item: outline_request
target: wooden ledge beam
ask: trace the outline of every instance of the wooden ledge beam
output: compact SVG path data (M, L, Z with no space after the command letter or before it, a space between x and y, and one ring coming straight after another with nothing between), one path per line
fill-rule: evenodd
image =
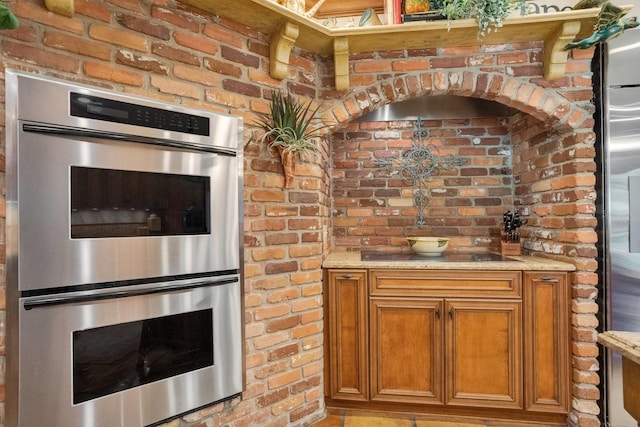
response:
M45 0L45 7L50 11L56 14L64 16L71 18L74 14L74 0Z
M566 45L575 39L579 32L581 25L580 21L566 21L559 25L557 29L550 34L544 41L544 77L548 80L553 80L563 77L565 73L568 56L569 51L563 49Z
M270 46L270 74L273 78L282 80L287 77L291 51L295 42L299 35L299 26L289 22L285 22L276 33L275 32L271 39Z

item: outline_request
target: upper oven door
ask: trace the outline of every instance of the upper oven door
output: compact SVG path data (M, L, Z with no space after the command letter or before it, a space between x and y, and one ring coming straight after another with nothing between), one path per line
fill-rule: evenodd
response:
M166 146L123 140L112 140L79 133L66 135L45 133L34 129L29 122L19 122L17 164L18 177L17 194L17 232L18 268L20 291L26 291L87 284L239 269L239 237L238 158L232 155L183 150Z

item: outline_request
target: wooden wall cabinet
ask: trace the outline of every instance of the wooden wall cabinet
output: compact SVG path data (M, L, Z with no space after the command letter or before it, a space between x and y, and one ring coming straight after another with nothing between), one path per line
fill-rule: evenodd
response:
M569 411L569 310L566 272L414 270L365 270L351 271L335 269L327 272L327 352L329 359L327 374L327 407L469 415L561 422Z

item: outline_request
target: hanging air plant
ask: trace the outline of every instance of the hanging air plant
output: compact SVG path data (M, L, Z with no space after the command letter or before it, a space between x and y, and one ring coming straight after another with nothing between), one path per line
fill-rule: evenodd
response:
M259 114L259 120L255 123L265 131L260 140L266 143L268 147L276 150L279 154L283 164L285 176L285 188L293 187L293 179L295 172L296 156L308 157L318 151L317 140L321 135L321 129L327 127L318 123L315 116L319 107L311 110L311 101L303 104L294 99L292 95L274 91L271 96L270 113Z

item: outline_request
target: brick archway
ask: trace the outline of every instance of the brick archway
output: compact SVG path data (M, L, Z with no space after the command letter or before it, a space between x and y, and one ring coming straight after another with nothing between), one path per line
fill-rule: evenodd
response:
M577 105L558 93L557 90L543 87L521 78L511 77L501 73L495 73L468 71L452 71L432 70L427 72L407 74L386 79L367 87L357 88L335 102L331 110L338 122L337 127L353 120L371 111L388 104L422 96L437 95L453 95L478 98L495 101L523 112L561 131L569 131L581 128L591 117L592 113Z

